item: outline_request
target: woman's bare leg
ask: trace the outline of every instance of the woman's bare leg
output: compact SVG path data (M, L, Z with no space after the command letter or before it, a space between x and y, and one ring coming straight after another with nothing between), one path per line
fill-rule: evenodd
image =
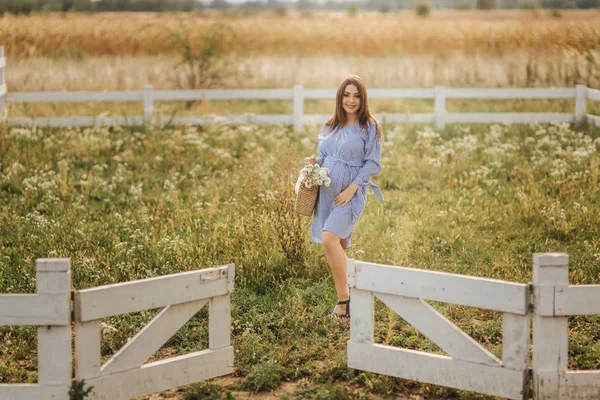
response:
M342 246L340 237L329 231L322 231L322 238L326 255L331 271L338 297L338 301L343 301L348 300L350 296L347 279L347 260L346 253ZM338 306L336 308L335 313L342 314L346 312L346 305Z

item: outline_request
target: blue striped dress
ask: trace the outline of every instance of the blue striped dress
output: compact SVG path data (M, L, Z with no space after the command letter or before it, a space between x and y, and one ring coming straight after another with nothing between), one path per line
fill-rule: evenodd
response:
M319 192L312 223L310 237L311 242L322 244L322 231L330 231L343 239L342 246L347 249L352 246L351 236L354 226L362 214L366 204L367 187L371 186L378 199L384 201L383 196L378 186L370 182L371 177L378 174L381 170L380 160L382 147L381 140L376 140L376 127L374 123L369 123L366 131L358 125L346 126L331 134L329 127L323 126L318 136L317 161L322 167L328 168L331 181L330 187L321 186ZM344 206L334 206L334 198L353 182L360 185L351 202Z

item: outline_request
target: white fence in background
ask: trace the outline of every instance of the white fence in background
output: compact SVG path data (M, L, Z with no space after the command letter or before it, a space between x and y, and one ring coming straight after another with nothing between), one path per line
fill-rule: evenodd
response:
M348 259L348 275L352 299L352 313L350 339L348 343L348 363L352 368L512 399L528 399L531 393L534 400L600 399L600 371L569 371L567 367L568 355L568 315L600 314L600 285L568 286L568 255L560 253L535 253L534 258L534 282L530 285L408 268L385 266ZM503 312L503 349L502 360L498 359L423 300L439 301ZM374 343L374 297L379 299L436 344L450 356L444 356L383 345ZM530 316L533 312L533 364L529 369Z
M49 399L66 400L71 386L71 323L75 322L75 380L85 380L86 387L93 387L89 399L117 400L134 398L232 373L234 354L230 341L230 296L234 288L234 264L71 292L70 259L43 259L37 261L37 295L0 295L0 325L38 325L39 385L22 384L0 385L0 399L16 400L31 399ZM101 360L101 319L115 315L152 309L164 307L160 313L141 330L121 349L102 365ZM209 349L149 363L145 363L155 352L207 303L209 303Z
M151 85L145 86L143 91L81 92L7 92L2 69L6 62L0 45L0 111L4 114L4 101L19 103L76 102L143 102L144 115L127 117L63 117L7 118L8 126L70 126L167 124L184 125L200 125L212 123L293 124L296 129L301 129L305 123L320 123L329 118L331 114L304 114L304 100L317 99L335 99L336 89L308 89L298 85L290 89L214 90L154 90ZM376 117L383 123L432 123L439 129L443 129L447 123L498 123L505 122L516 123L549 122L590 123L600 127L600 117L587 113L587 100L600 101L600 90L588 88L584 85L578 85L574 88L446 88L442 86L422 89L369 89L368 94L371 99L434 99L434 113L400 114L377 113ZM154 101L191 101L197 100L281 100L293 102L293 115L284 114L220 116L166 116L158 117L154 115ZM446 99L575 99L575 109L573 113L448 113L446 106Z
M5 120L7 116L5 114L6 109L5 104L5 100L7 91L7 87L5 82L5 78L4 69L6 65L6 59L4 56L4 50L3 46L0 46L0 120Z

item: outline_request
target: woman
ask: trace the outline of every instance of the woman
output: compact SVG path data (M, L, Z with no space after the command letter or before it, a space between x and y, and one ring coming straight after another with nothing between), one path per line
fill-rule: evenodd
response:
M360 217L366 205L367 186L371 186L377 197L383 201L383 197L378 187L370 182L370 178L381 171L380 163L382 135L381 126L371 113L368 105L366 87L361 78L351 74L338 89L336 97L336 109L333 117L326 122L318 136L318 157L313 156L305 160L310 163L317 163L328 170L331 183L330 187L320 186L318 200L315 208L310 235L312 242L324 245L326 257L331 270L339 301L330 314L344 320L350 319L350 295L347 280L347 260L345 249L352 247L351 236L354 226Z

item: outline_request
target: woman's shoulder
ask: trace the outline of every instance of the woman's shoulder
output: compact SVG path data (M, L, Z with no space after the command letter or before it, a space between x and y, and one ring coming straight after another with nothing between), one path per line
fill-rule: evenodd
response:
M326 123L324 123L321 128L319 134L319 136L326 136L330 134L331 132L331 127Z

